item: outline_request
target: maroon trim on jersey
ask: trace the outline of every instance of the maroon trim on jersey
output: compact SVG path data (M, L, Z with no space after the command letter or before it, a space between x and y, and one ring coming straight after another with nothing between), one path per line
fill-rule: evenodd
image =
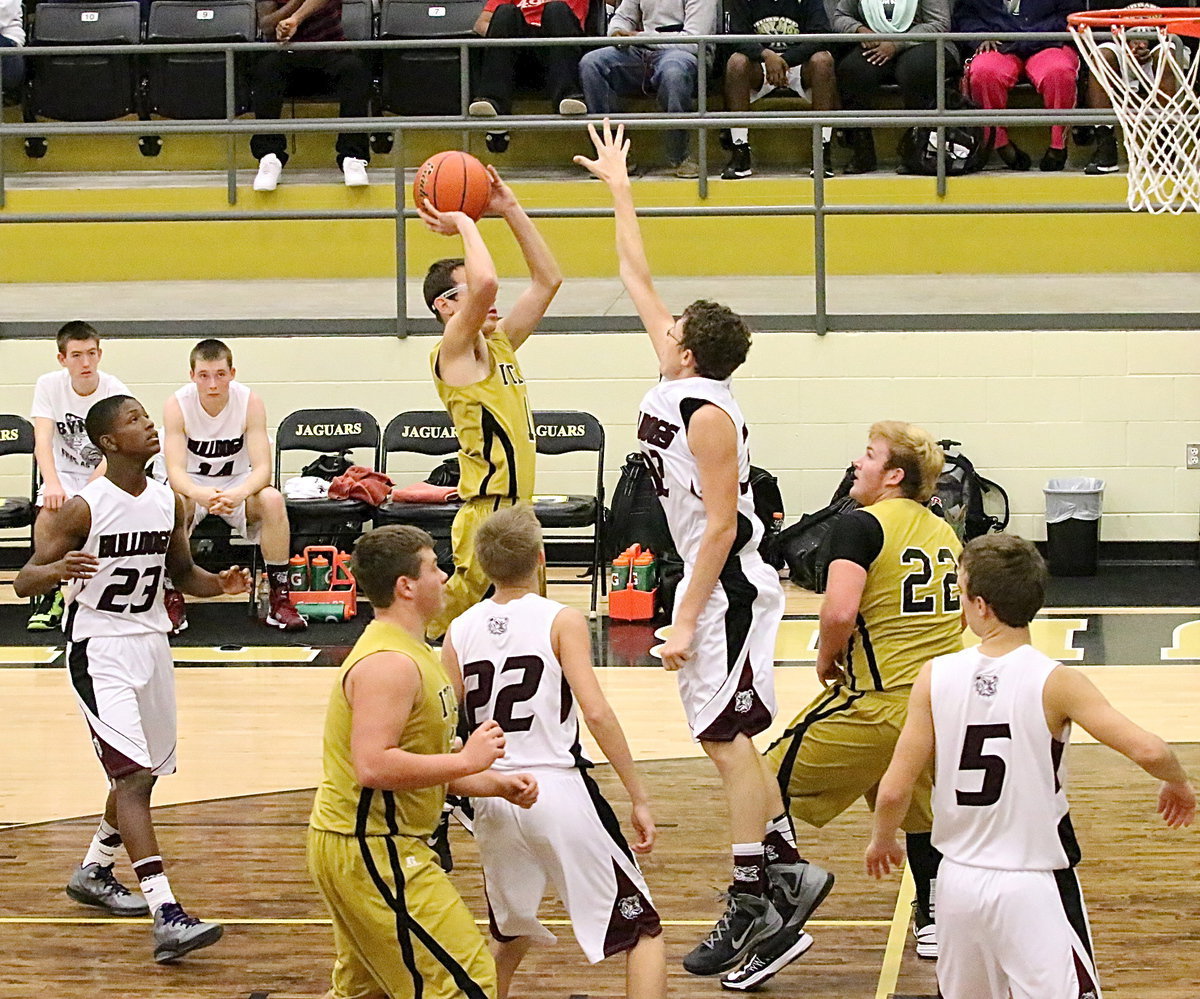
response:
M139 771L146 770L144 766L130 759L105 741L96 730L89 718L88 725L91 732L93 746L107 776L111 779L115 780Z
M616 893L604 943L604 954L606 958L633 948L642 936L656 937L662 932L661 922L657 912L648 898L634 884L614 859L612 863L616 886Z
M701 741L720 742L730 742L743 733L751 737L765 731L771 724L771 715L753 685L753 672L748 659L743 665L737 689L711 724L696 737Z
M503 934L499 929L488 895L485 878L483 885L483 893L488 916L488 923L490 935L499 942L504 943L511 942L519 938L516 936L511 936Z

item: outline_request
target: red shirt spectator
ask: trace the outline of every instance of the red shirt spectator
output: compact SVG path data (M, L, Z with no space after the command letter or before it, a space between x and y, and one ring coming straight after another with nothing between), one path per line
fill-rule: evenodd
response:
M542 8L548 0L486 0L483 12L493 12L499 7L511 4L518 8L529 25L535 27L541 27ZM588 0L564 0L575 15L581 26L585 23L590 4Z

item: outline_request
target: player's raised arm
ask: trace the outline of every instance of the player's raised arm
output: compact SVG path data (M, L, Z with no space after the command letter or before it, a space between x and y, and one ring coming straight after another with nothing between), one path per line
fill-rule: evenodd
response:
M95 556L78 550L85 544L90 531L91 517L90 508L85 500L75 497L62 506L59 516L50 521L39 539L31 558L19 572L13 584L17 596L22 598L51 592L64 582L74 579L88 579L95 573L99 563Z
M537 328L562 284L562 274L547 244L509 187L503 181L494 167L489 165L487 170L492 183L490 200L486 211L504 218L517 241L531 276L531 282L499 324L514 348L518 348Z
M504 754L504 736L498 724L490 720L475 731L459 753L420 754L398 748L402 735L421 688L421 675L415 662L403 653L386 651L368 655L354 665L344 679L344 691L352 710L350 753L356 780L363 787L395 791L437 786L483 771Z
M634 204L627 166L628 141L624 137L624 125L618 125L615 132L606 118L600 133L591 122L588 131L596 150L596 159L590 160L582 156L575 156L574 161L605 182L613 195L616 226L616 240L621 278L650 337L655 350L661 361L669 346L667 337L675 322L674 317L661 300L655 288L646 255Z
M592 665L591 640L586 619L579 610L564 607L555 617L551 632L553 648L588 728L629 794L632 805L632 824L639 837L630 846L636 853L648 853L655 844L656 830L650 810L648 796L640 778L621 725L597 681Z
M872 840L866 852L867 872L879 879L903 861L904 853L895 838L910 806L916 782L932 758L934 750L934 731L930 690L931 664L927 663L920 672L911 692L906 720L888 768L878 787L875 806Z
M448 363L474 357L480 330L494 305L498 287L498 279L494 263L474 221L463 212L438 212L427 199L426 204L417 207L422 219L431 231L445 235L459 234L462 238L466 288L458 291L460 307L446 321L439 357Z
M1196 797L1188 776L1171 747L1160 737L1142 728L1115 708L1082 672L1060 665L1047 678L1043 696L1050 731L1060 731L1068 720L1077 723L1096 739L1125 756L1163 783L1160 792L1158 810L1169 826L1178 827L1190 825L1195 817Z

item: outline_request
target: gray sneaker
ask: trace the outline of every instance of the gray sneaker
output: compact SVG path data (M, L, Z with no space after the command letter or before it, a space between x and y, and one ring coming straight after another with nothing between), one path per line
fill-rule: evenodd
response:
M141 894L132 892L115 878L112 865L103 866L94 863L75 869L65 889L69 897L82 904L103 908L113 915L127 917L143 917L149 914L149 909Z
M706 976L719 974L737 966L743 957L760 941L777 933L783 926L783 920L770 901L763 897L740 893L729 893L726 911L706 939L696 946L683 960L684 969L694 975Z
M829 893L835 881L834 875L812 863L803 862L796 864L773 864L767 866L767 873L771 888L771 899L788 929L795 930L802 928L813 913Z
M158 963L168 963L177 960L190 952L217 942L223 934L223 927L219 924L205 923L188 915L178 903L167 903L160 907L154 916L154 960Z

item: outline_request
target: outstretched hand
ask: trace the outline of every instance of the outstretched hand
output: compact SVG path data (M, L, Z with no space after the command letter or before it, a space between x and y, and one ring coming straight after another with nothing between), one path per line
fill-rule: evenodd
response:
M423 204L418 204L417 209L422 221L432 232L443 235L453 235L459 233L459 220L466 217L462 212L442 212L436 209L431 201L427 197Z
M488 203L484 215L504 217L509 211L520 207L517 198L510 188L502 179L494 166L488 164L486 168L491 184Z
M217 573L223 594L234 595L250 592L251 587L251 578L249 570L234 566Z
M629 140L624 138L624 124L618 124L614 133L609 118L604 118L602 132L598 132L593 122L588 123L588 132L596 151L596 157L593 161L579 154L572 161L586 169L611 187L628 181L627 157L630 146Z

